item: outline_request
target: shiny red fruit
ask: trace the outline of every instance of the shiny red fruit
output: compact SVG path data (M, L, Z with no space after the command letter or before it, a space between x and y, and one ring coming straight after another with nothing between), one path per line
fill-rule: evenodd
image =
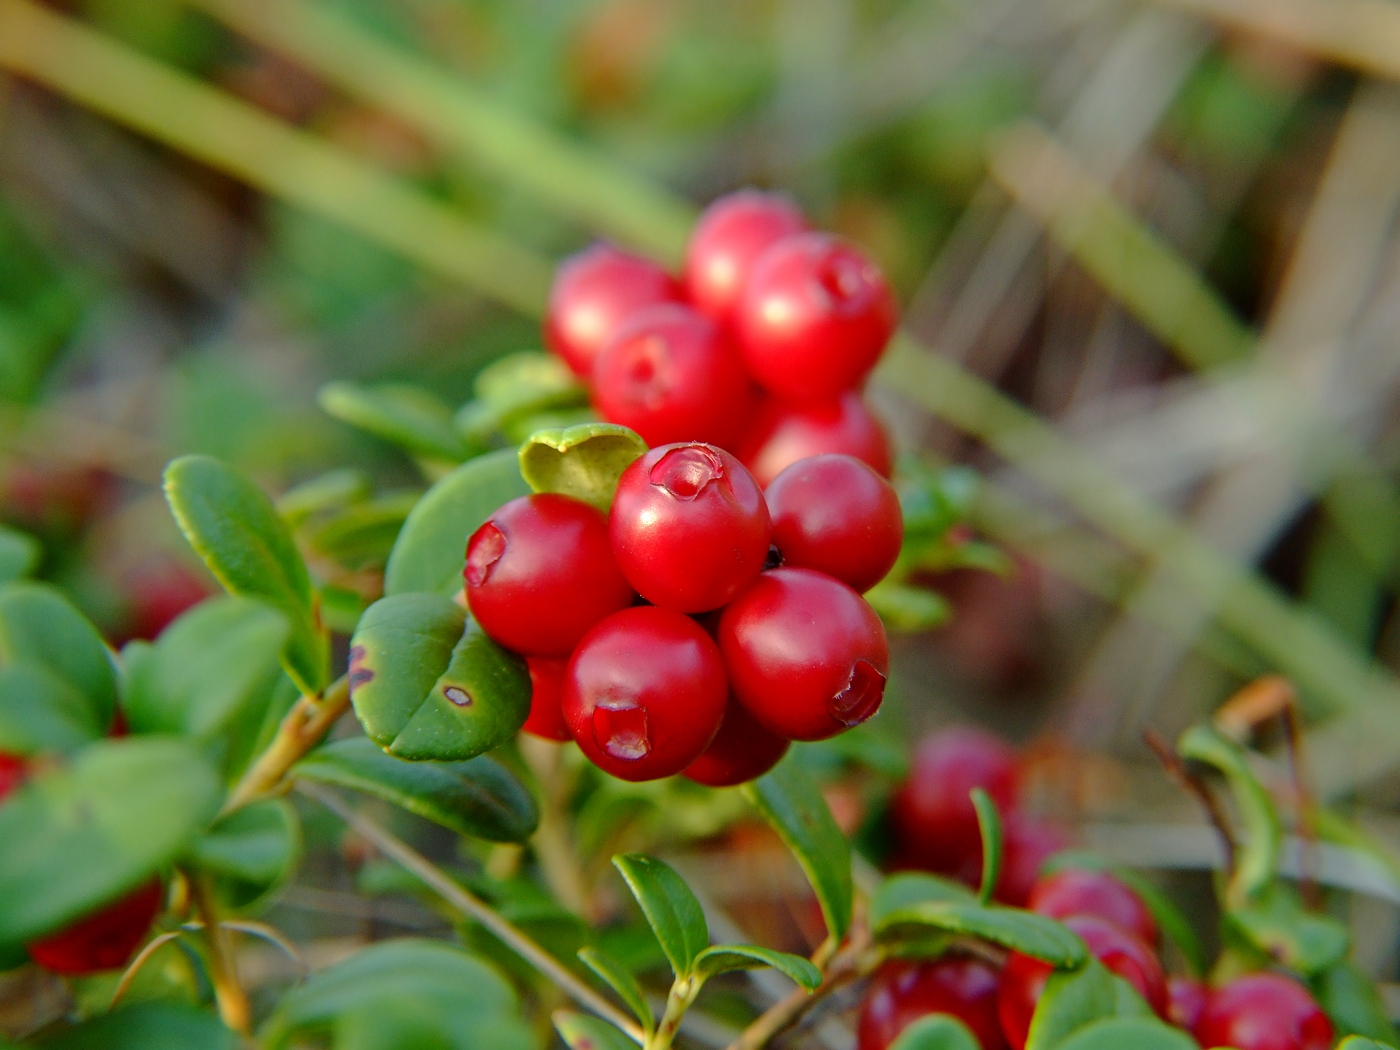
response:
M128 576L124 586L128 609L125 639L153 640L177 617L212 594L213 590L208 580L183 563L173 559L154 559L140 566Z
M1333 1044L1334 1033L1332 1023L1303 985L1288 977L1274 973L1254 973L1234 980L1210 993L1194 1033L1204 1047L1227 1046L1240 1050L1328 1050Z
M572 739L562 714L561 697L567 660L562 658L528 657L527 664L531 680L531 703L529 715L522 727L524 731L541 738L563 742Z
M894 297L878 267L854 248L826 234L808 233L784 238L765 251L755 263L735 317L740 346L750 374L765 388L779 398L801 403L831 399L859 385L878 360L895 329L898 313Z
M748 782L770 771L786 753L790 745L788 740L770 732L754 720L741 703L730 697L720 729L705 752L683 771L683 775L696 782L713 787L728 787Z
M613 558L605 515L586 503L559 494L538 494L511 500L496 511L468 540L464 573L466 596L471 613L486 633L502 646L526 655L567 656L584 633L602 618L631 604L633 594Z
M1165 1015L1167 1004L1166 978L1152 949L1118 927L1091 916L1076 916L1065 920L1064 925L1082 938L1091 953L1109 970L1128 982L1160 1017ZM1012 952L1003 971L998 1004L1002 1028L1012 1050L1023 1050L1036 1004L1053 969L1050 964L1017 952Z
M835 399L806 405L791 405L769 397L763 401L748 432L736 452L764 488L783 470L799 460L821 454L846 454L863 461L883 477L890 477L893 459L889 438L883 426L867 408L859 391L847 391Z
M596 625L579 644L568 664L561 705L569 731L587 757L606 772L629 781L651 780L679 773L697 759L714 739L725 713L728 688L719 651L710 636L689 617L665 609L641 606L616 613Z
M164 891L160 879L153 879L132 893L50 936L27 945L30 956L37 964L53 973L74 976L89 974L125 966L159 914L164 900Z
M836 579L805 568L780 568L764 574L721 613L718 637L734 693L761 725L788 739L810 741L830 738L872 717L881 706L889 665L889 648L883 626L872 608L853 590Z
M588 379L599 351L626 318L644 306L681 300L678 282L656 264L606 244L597 244L565 260L558 268L549 297L544 329L546 344L563 359L575 373Z
M28 763L21 756L0 752L0 801L4 800L8 795L18 788L25 778Z
M1038 818L1012 811L1003 816L1003 837L1004 849L1002 869L993 895L998 902L1024 908L1045 862L1071 845L1069 837L1059 826ZM974 886L980 885L981 865L980 858L976 865L975 875L968 883Z
M1205 1009L1210 990L1206 985L1191 978L1175 976L1168 979L1168 1001L1166 1019L1176 1026L1188 1032L1194 1032Z
M786 565L810 568L838 578L859 592L867 591L887 575L899 556L903 535L903 517L898 497L893 487L862 461L846 455L821 455L802 460L785 469L764 491L773 525L772 543L777 546Z
M1046 876L1039 880L1031 891L1028 904L1029 910L1058 919L1079 915L1091 915L1113 924L1150 945L1158 944L1159 934L1157 923L1144 902L1131 888L1107 872L1073 869L1065 869Z
M862 1007L858 1023L857 1050L886 1050L909 1024L929 1014L947 1014L963 1022L973 1033L983 1050L1006 1050L1007 1045L1001 1030L997 1012L999 973L986 963L974 958L952 956L929 962L886 964L877 974Z
M764 565L770 546L771 522L762 493L745 468L731 454L702 442L655 447L629 466L619 480L609 521L612 548L621 571L637 592L653 604L680 612L698 613L722 607L754 580Z
M742 190L714 200L703 212L692 234L687 250L683 279L687 296L696 307L718 320L727 321L734 312L753 264L763 251L782 238L805 231L808 227L800 210L785 196L749 190Z

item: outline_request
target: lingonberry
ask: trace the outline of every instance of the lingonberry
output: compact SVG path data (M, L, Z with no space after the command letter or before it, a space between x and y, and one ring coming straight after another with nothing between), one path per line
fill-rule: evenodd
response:
M1168 997L1166 1019L1176 1026L1193 1033L1198 1025L1211 990L1199 981L1187 977L1173 976L1168 979L1167 986Z
M564 261L558 268L549 297L544 330L546 343L580 376L589 378L597 354L623 321L637 309L657 303L680 301L680 287L670 275L653 263L600 242Z
M28 762L21 756L0 752L0 803L24 781Z
M780 549L784 564L814 569L838 578L860 592L870 589L888 573L898 557L903 537L903 520L899 500L892 486L862 461L846 455L823 455L801 460L784 470L766 489L765 494L773 524L772 542Z
M857 1050L886 1050L906 1027L919 1018L931 1014L949 1014L967 1025L983 1050L1006 1050L1007 1045L1001 1030L997 1012L999 973L985 962L969 957L949 956L933 961L910 963L898 962L886 964L877 974L862 1007L858 1024Z
M858 385L878 360L897 323L897 309L892 292L878 268L860 252L827 234L809 233L787 237L771 246L754 263L735 317L741 347L749 371L764 388L779 397L796 402L829 400Z
M736 307L753 263L763 251L781 238L807 230L806 223L799 209L784 196L751 190L742 190L714 200L702 213L689 242L683 274L683 280L687 296L698 308L718 320L727 321Z
M163 886L158 878L146 883L128 895L56 933L27 945L28 951L34 962L53 973L73 976L89 974L124 966L145 936L160 911L164 898Z
M610 516L610 532L614 554L624 576L643 597L654 604L680 612L697 613L719 608L740 592L761 571L769 552L772 525L762 492L744 467L729 453L704 443L670 444L652 449L629 466L620 478Z
M1327 1050L1333 1045L1333 1024L1305 988L1297 981L1277 973L1255 973L1238 978L1209 993L1194 1033L1203 1046L1227 1046L1240 1050Z
M1165 1015L1167 1002L1166 978L1151 948L1118 927L1091 916L1075 916L1064 920L1064 925L1082 938L1090 952L1109 970L1128 982L1158 1015ZM1018 952L1011 952L1003 971L998 1000L998 1010L1004 1034L1013 1050L1023 1050L1036 1004L1053 969L1050 964Z
M568 728L564 721L561 706L562 685L567 663L566 658L530 657L526 659L531 681L531 703L529 715L522 727L524 731L544 739L563 741L571 739Z
M805 405L793 405L768 397L761 403L753 422L736 453L765 488L780 472L799 460L812 456L831 453L850 455L865 462L884 477L889 477L892 469L892 455L889 438L882 425L866 406L859 391L847 391L834 399Z
M497 510L468 540L464 573L466 596L472 615L491 638L505 647L527 655L567 656L585 632L602 618L630 604L633 594L613 558L606 519L598 510L578 500L556 494L537 494L512 500Z
M772 733L756 722L743 705L731 696L719 730L705 752L683 771L683 775L696 782L713 787L733 786L750 781L772 769L789 749L790 741Z
M1059 919L1077 915L1092 915L1118 926L1149 945L1157 944L1159 933L1156 921L1140 897L1124 883L1107 872L1076 869L1065 869L1043 877L1035 885L1030 893L1028 906L1031 911Z
M1003 815L1004 854L1001 873L995 888L995 900L1016 907L1024 907L1046 860L1071 845L1069 837L1058 825L1015 811ZM979 847L974 877L968 880L970 885L980 885L981 864Z
M766 572L722 612L718 637L734 693L761 725L788 739L810 741L829 738L872 717L882 703L889 662L888 641L878 616L856 592L840 581L810 569L784 567Z
M640 309L623 322L598 354L593 367L593 401L605 420L632 428L652 446L680 441L701 440L729 446L740 436L751 414L757 394L730 339L714 321L682 304L662 304Z
M701 755L713 739L724 716L728 691L723 664L714 641L695 621L679 613L655 607L636 607L613 614L588 631L568 663L562 697L562 713L573 737L589 760L606 772L629 781L651 780L680 773Z

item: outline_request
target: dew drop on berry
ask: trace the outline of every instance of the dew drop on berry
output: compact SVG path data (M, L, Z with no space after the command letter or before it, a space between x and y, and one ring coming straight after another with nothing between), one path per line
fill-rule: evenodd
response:
M507 544L506 535L492 522L487 522L473 536L469 544L466 562L466 581L471 586L479 586L485 582L494 566L504 554Z
M828 711L836 721L849 727L858 725L872 717L882 704L886 676L867 660L859 659L853 664L848 682L828 703Z
M638 760L647 756L651 750L645 709L632 703L621 703L610 707L601 705L595 708L593 715L594 734L600 748L611 757L628 761Z
M691 445L669 451L651 468L650 479L652 484L662 487L675 498L686 501L694 501L710 483L724 479L725 471L723 462L714 450L699 445Z

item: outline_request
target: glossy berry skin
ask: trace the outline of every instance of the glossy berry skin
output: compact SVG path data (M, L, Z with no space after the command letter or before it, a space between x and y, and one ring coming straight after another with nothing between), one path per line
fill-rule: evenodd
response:
M805 231L807 226L800 210L784 196L751 190L742 190L714 200L703 212L689 240L682 279L687 297L697 308L720 321L728 321L735 310L754 262L769 247L782 238Z
M889 666L888 641L878 616L856 592L836 579L808 569L785 567L766 572L721 613L718 640L735 694L759 723L787 739L811 741L830 738L872 717L881 705Z
M1028 905L1029 910L1058 919L1079 915L1092 915L1117 926L1151 946L1158 943L1159 933L1156 921L1143 901L1132 889L1107 872L1072 869L1065 869L1046 876L1038 881L1030 893Z
M638 607L617 612L594 627L579 644L569 662L562 697L563 714L572 736L586 756L603 771L628 781L652 780L682 772L704 752L718 731L726 709L728 687L719 651L710 636L688 616L655 607Z
M994 895L998 902L1017 907L1026 907L1031 892L1040 875L1041 867L1054 855L1069 847L1070 839L1063 829L1056 825L1022 813L1010 812L1003 816L1004 855L1001 873ZM980 885L981 867L980 847L974 878L967 880L971 886Z
M544 329L545 342L579 376L590 378L596 356L624 320L641 308L658 303L680 301L680 289L675 279L654 263L600 242L566 260L558 267L549 297Z
M857 1029L857 1050L886 1050L909 1024L929 1014L947 1014L963 1022L973 1033L983 1050L1008 1050L997 1015L999 973L986 963L970 957L946 956L935 961L912 963L899 962L887 964L878 972L862 1006Z
M818 570L845 582L859 592L865 592L886 576L898 557L903 538L903 518L898 496L890 483L858 459L843 455L823 455L801 460L784 470L764 491L773 525L772 541L782 554L784 564Z
M1168 1001L1166 1019L1174 1025L1188 1032L1194 1032L1204 1011L1211 990L1203 983L1187 977L1174 976L1168 978Z
M859 391L847 391L835 399L803 405L792 405L769 397L762 402L751 426L736 453L765 489L780 472L799 460L822 454L844 454L860 459L882 476L888 478L892 469L893 457L889 438L883 426L867 407Z
M897 309L892 292L878 268L856 249L826 234L806 233L782 239L763 253L755 263L736 314L736 327L746 366L758 383L777 397L797 403L829 400L859 385L878 360L897 324Z
M561 700L564 677L568 661L562 658L528 657L527 664L531 681L531 702L530 711L522 730L540 738L562 742L572 739L562 714Z
M1075 916L1064 921L1064 925L1082 938L1091 953L1110 971L1127 981L1159 1016L1165 1016L1167 1004L1166 978L1151 948L1117 927L1091 916ZM1023 1050L1036 1004L1053 969L1050 964L1017 952L1012 952L1003 971L998 1003L998 1010L1004 1034L1013 1050Z
M712 320L684 305L668 304L643 308L627 318L597 356L592 374L594 405L605 420L634 429L649 445L700 440L727 446L734 444L748 424L757 395L729 336Z
M1206 1047L1227 1046L1240 1050L1327 1050L1333 1045L1334 1031L1330 1020L1300 983L1288 977L1274 973L1256 973L1238 978L1210 992L1194 1033L1199 1043Z
M164 899L164 892L160 879L152 879L127 896L78 921L58 932L28 945L29 956L39 965L53 973L74 976L89 974L125 966L138 945L142 942L161 909Z
M704 753L682 772L688 779L712 787L728 787L748 782L771 770L786 753L790 745L789 740L772 733L756 722L743 705L731 696L720 729Z
M501 507L469 538L464 575L469 610L486 633L499 644L524 655L567 656L586 631L604 617L631 604L633 594L612 556L606 517L592 506L560 494L536 494L512 500Z
M619 480L609 520L612 549L623 575L643 597L657 606L687 613L700 613L724 606L754 580L766 562L771 538L771 522L763 495L745 468L729 452L697 442L666 445L652 449L629 466Z

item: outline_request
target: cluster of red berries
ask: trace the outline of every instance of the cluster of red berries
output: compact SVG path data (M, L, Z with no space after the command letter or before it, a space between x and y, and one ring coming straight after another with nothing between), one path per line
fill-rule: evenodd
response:
M892 463L888 438L862 401L859 388L887 345L898 320L894 297L879 268L853 247L827 234L810 230L800 211L784 197L745 190L715 200L701 216L689 244L680 281L652 262L600 243L562 264L551 293L545 328L546 343L591 387L594 406L604 419L636 430L650 446L699 440L733 451L763 486L798 458L829 452L853 455L888 477Z
M636 782L679 774L713 787L739 784L772 769L792 740L824 740L871 717L881 704L888 668L888 643L879 617L860 595L889 572L899 553L904 528L898 499L889 483L858 459L841 455L816 456L791 465L764 490L735 456L710 444L683 441L651 449L622 473L610 514L557 493L525 496L504 505L468 539L464 574L466 601L476 621L497 643L527 657L534 686L526 730L542 737L574 741L599 768Z

